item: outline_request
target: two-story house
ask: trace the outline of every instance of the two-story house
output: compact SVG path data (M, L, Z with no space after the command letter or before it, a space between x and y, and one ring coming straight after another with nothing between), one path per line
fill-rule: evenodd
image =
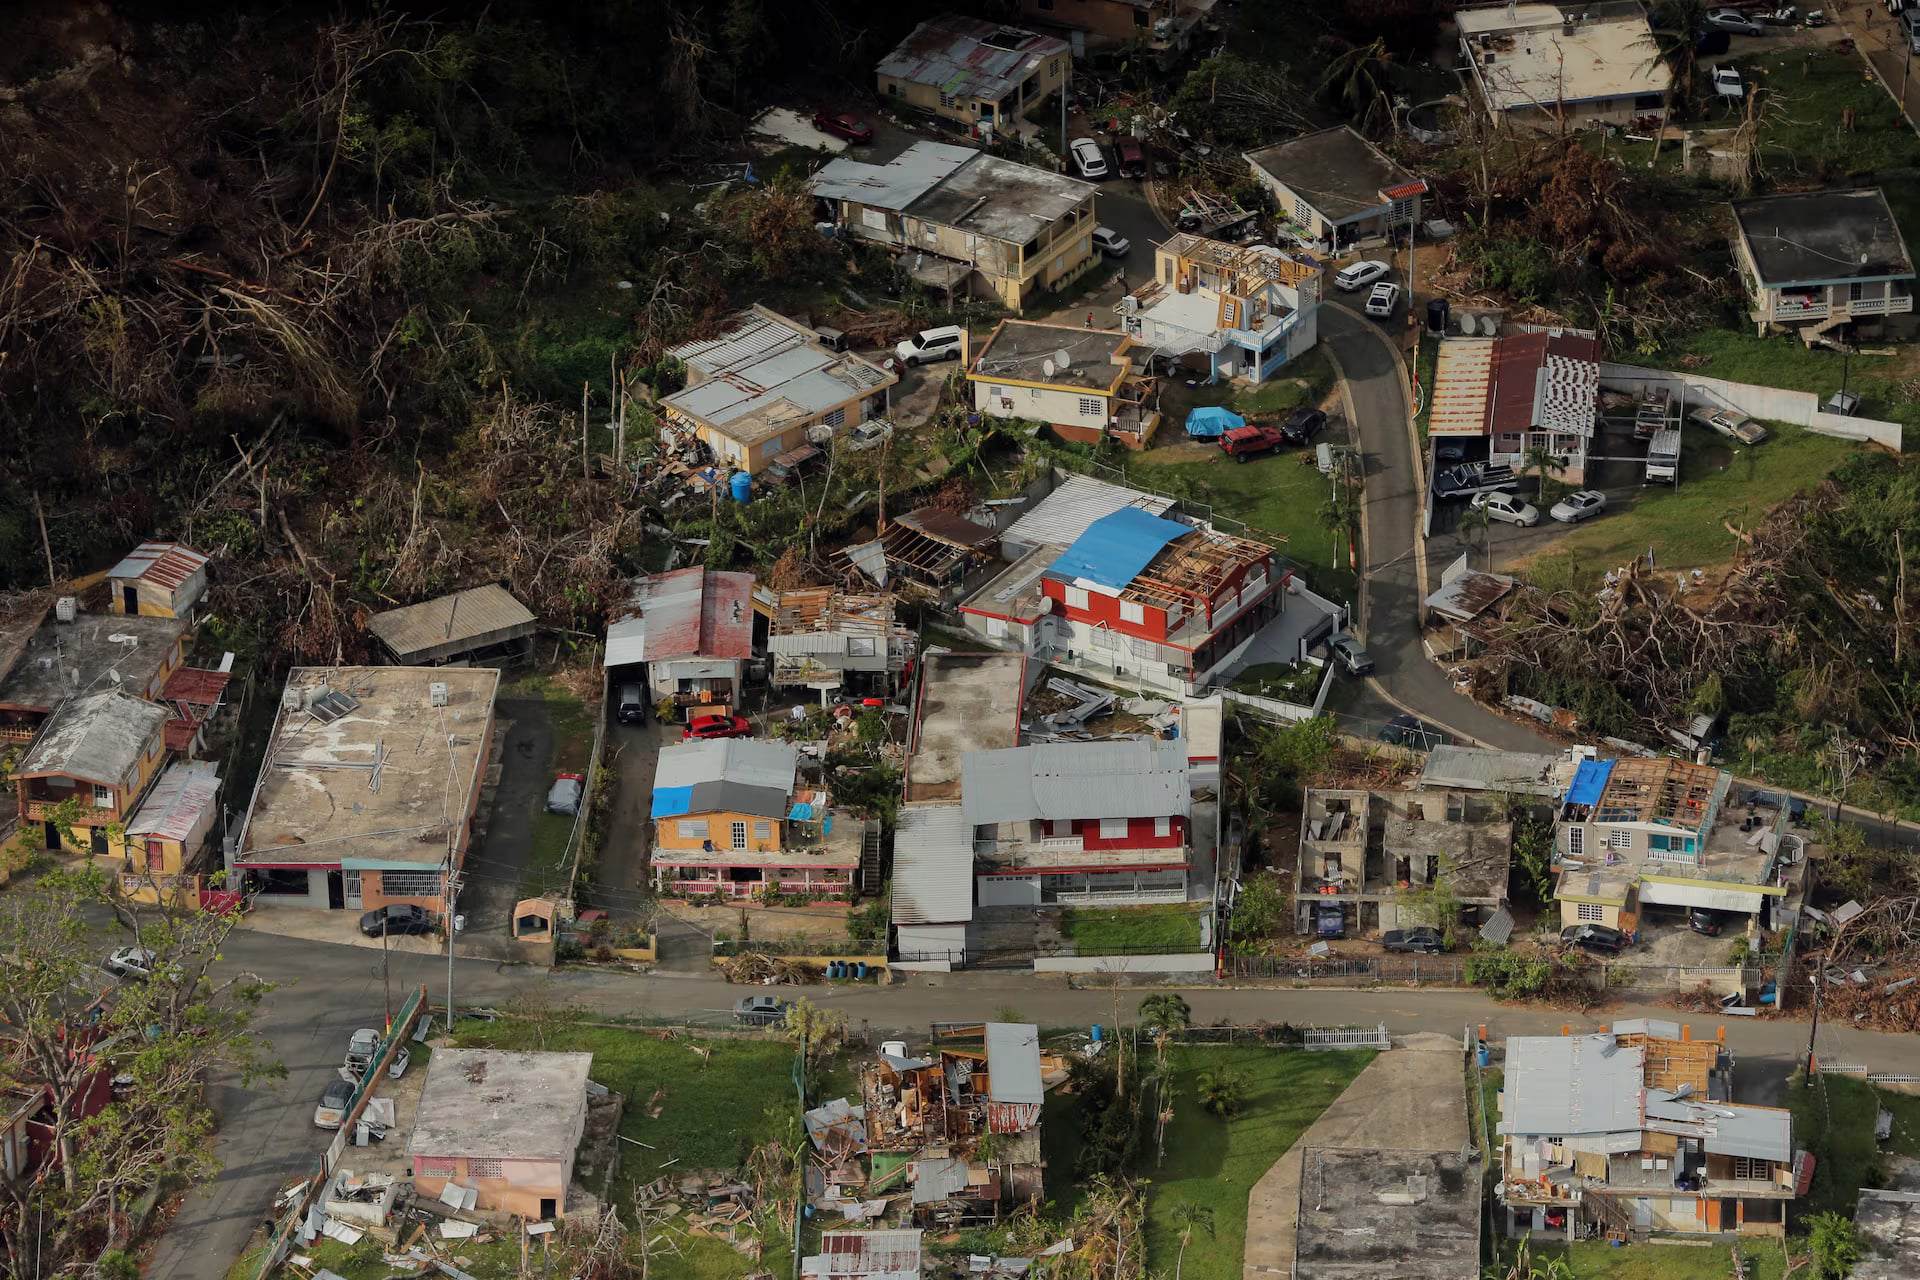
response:
M1241 246L1182 233L1157 246L1154 279L1115 303L1124 331L1150 353L1206 373L1208 381L1224 378L1258 384L1316 345L1321 271L1267 246Z
M819 691L824 706L830 693L838 690L890 696L912 665L918 642L916 632L896 622L894 598L887 594L855 594L823 587L779 591L755 586L755 609L767 618L768 682L776 688L799 687Z
M1301 234L1337 257L1361 243L1419 226L1426 181L1412 175L1348 125L1339 125L1245 153L1254 179L1272 194L1281 213L1301 229Z
M1013 133L1031 110L1063 90L1073 70L1069 43L1052 36L973 17L949 14L924 21L880 61L876 69L878 91L883 98L989 133Z
M610 614L603 663L619 683L645 681L649 696L658 703L672 703L676 717L687 720L730 713L740 698L745 664L753 658L753 575L745 572L713 571L697 565L635 578L628 599Z
M1583 483L1588 449L1595 438L1600 394L1600 345L1591 331L1556 328L1489 338L1448 337L1440 341L1431 391L1430 435L1448 441L1485 440L1490 461L1520 469L1531 465L1532 450L1544 449L1561 464L1556 474L1567 483Z
M962 761L962 806L966 822L973 828L978 900L981 906L1035 906L1069 903L1140 904L1185 902L1188 890L1191 794L1185 743L1143 738L1105 741L1045 743L968 753Z
M178 761L168 766L125 825L123 847L117 858L110 856L103 869L119 877L121 893L140 901L170 903L195 901L201 882L196 878L217 811L220 780L212 761Z
M1004 319L975 354L967 371L976 411L990 417L1045 422L1062 440L1093 445L1111 439L1137 451L1146 447L1160 423L1157 380L1135 369L1131 354L1140 344L1123 332Z
M1295 899L1297 931L1331 937L1425 924L1439 926L1455 923L1435 919L1431 890L1443 890L1448 900L1490 916L1506 899L1513 831L1502 805L1485 796L1455 789L1369 790L1308 788L1304 795Z
M762 893L796 894L811 897L851 897L863 850L865 823L832 807L826 789L801 784L798 751L786 743L750 739L723 739L678 743L659 751L651 804L654 837L651 858L655 891L665 896L746 899Z
M1096 187L1091 183L951 144L922 141L882 166L838 157L815 172L809 189L825 206L838 234L897 250L900 265L916 280L931 287L963 290L994 299L1017 314L1036 293L1061 290L1095 266Z
M1612 1241L1644 1240L1653 1232L1702 1236L1785 1235L1786 1208L1795 1193L1793 1126L1790 1110L1733 1102L1733 1057L1721 1028L1715 1040L1693 1040L1689 1028L1661 1020L1635 1019L1596 1033L1508 1038L1499 1104L1500 1176L1497 1192L1505 1231L1512 1236L1553 1231L1575 1239L1579 1223L1593 1224Z
M1876 323L1884 316L1912 312L1915 269L1899 227L1880 188L1860 188L1773 195L1734 202L1734 257L1758 334L1792 328L1808 340L1840 325Z
M164 706L111 689L65 700L50 714L12 773L19 819L40 827L45 848L105 855L115 853L128 816L134 812L166 757L163 731L169 714Z
M667 353L684 364L687 386L661 399L666 434L699 440L717 462L757 475L782 454L836 437L867 419L884 416L897 375L853 353L832 350L808 327L757 304L727 320L718 336L677 345Z
M1726 771L1670 757L1581 761L1557 811L1556 857L1560 871L1556 892L1564 924L1595 923L1635 932L1644 906L1656 906L1678 911L1695 908L1747 916L1758 931L1780 927L1774 912L1797 907L1804 881L1804 841L1800 836L1779 831L1780 816L1727 812L1732 776Z

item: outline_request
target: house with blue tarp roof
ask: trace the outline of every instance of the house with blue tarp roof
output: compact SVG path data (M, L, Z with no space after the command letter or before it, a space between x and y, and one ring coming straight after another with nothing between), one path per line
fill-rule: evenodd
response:
M1189 526L1128 506L1096 520L1053 564L1048 573L1068 581L1087 581L1116 591L1125 588L1169 542L1192 531Z

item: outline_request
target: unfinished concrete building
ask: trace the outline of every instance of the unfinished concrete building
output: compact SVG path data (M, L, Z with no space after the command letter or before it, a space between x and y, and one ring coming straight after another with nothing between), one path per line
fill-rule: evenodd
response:
M1432 888L1477 912L1480 918L1491 916L1505 900L1511 859L1512 829L1503 807L1491 796L1457 790L1372 791L1345 789L1308 789L1305 797L1296 885L1296 929L1330 938L1435 923Z

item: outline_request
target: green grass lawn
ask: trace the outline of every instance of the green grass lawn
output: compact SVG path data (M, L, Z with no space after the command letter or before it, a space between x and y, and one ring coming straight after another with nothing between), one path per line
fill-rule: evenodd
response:
M1121 955L1137 951L1163 952L1184 946L1198 950L1200 937L1197 913L1184 904L1097 909L1070 908L1062 912L1060 930L1082 956Z
M1908 168L1920 163L1920 141L1907 126L1892 98L1869 73L1863 57L1821 48L1792 47L1737 60L1751 85L1775 95L1771 110L1762 110L1762 159L1776 183L1795 177L1839 185L1851 178L1890 168ZM1841 121L1851 111L1852 128L1843 128Z
M1719 1243L1704 1246L1647 1244L1613 1248L1603 1241L1585 1241L1571 1245L1536 1243L1531 1254L1536 1261L1558 1258L1566 1260L1576 1280L1725 1280L1732 1275L1731 1246ZM1785 1254L1777 1242L1749 1238L1739 1242L1747 1280L1781 1280L1785 1267Z
M1657 355L1646 359L1625 351L1620 360L1732 381L1811 392L1824 400L1842 387L1843 378L1848 389L1862 398L1858 416L1901 423L1911 429L1920 427L1920 404L1900 388L1895 357L1859 353L1850 358L1826 348L1809 348L1792 336L1759 337L1744 328L1727 327L1695 331L1669 340ZM1885 344L1863 343L1868 351L1887 349ZM1920 184L1912 187L1916 206L1920 208Z
M552 752L546 768L552 773L571 772L585 774L594 734L594 709L543 675L528 675L501 687L502 698L537 699L543 702L551 730ZM533 801L528 859L521 881L522 894L532 896L566 886L566 855L575 819L546 812L544 787Z
M1308 664L1261 663L1246 668L1231 681L1231 688L1241 692L1304 704L1311 704L1324 673L1322 669Z
M1817 1075L1812 1090L1802 1086L1803 1075L1796 1074L1790 1083L1788 1101L1793 1111L1795 1143L1816 1156L1815 1175L1807 1198L1795 1204L1800 1215L1829 1211L1852 1216L1860 1186L1887 1186L1880 1174L1882 1152L1920 1158L1920 1097L1876 1090L1862 1080L1826 1074ZM1883 1108L1894 1114L1893 1137L1883 1149L1873 1137L1877 1111Z
M1769 424L1769 439L1755 448L1735 447L1731 456L1727 441L1692 424L1684 430L1681 483L1675 489L1649 485L1629 508L1606 513L1577 527L1553 544L1553 553L1598 570L1617 565L1653 547L1661 570L1712 565L1729 560L1737 544L1724 522L1750 527L1758 522L1767 511L1797 491L1815 484L1860 446L1787 424Z
M1250 1047L1188 1046L1171 1050L1175 1076L1175 1114L1165 1134L1166 1162L1154 1167L1149 1141L1136 1174L1146 1181L1148 1274L1172 1276L1179 1247L1177 1217L1181 1203L1195 1203L1213 1210L1214 1232L1197 1231L1183 1258L1181 1280L1241 1280L1246 1230L1247 1195L1255 1183L1374 1056L1370 1051L1311 1053ZM1048 1097L1043 1123L1049 1197L1064 1212L1078 1199L1079 1181L1073 1171L1078 1116L1074 1098L1054 1093ZM1196 1100L1198 1075L1210 1068L1236 1070L1246 1077L1248 1086L1243 1111L1229 1120L1206 1114Z

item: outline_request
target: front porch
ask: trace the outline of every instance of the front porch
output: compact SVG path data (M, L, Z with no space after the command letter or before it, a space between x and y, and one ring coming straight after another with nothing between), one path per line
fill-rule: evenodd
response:
M694 868L655 866L654 875L655 891L662 896L695 899L748 900L769 892L815 898L851 898L853 886L853 868L762 867L704 867Z

